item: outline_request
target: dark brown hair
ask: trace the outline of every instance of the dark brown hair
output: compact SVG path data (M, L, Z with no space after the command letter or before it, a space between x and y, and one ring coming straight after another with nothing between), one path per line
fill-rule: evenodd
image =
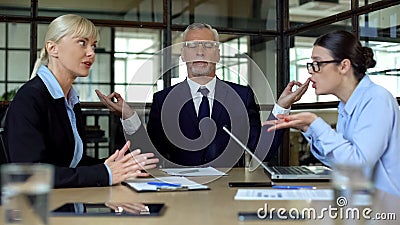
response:
M348 31L338 30L339 31L334 31L321 36L315 41L314 46L320 46L329 50L332 57L336 60L340 61L344 59L349 59L353 67L355 76L360 80L365 74L365 73L368 68L372 68L376 65L376 61L373 58L374 54L371 48L367 47L363 47L357 37Z

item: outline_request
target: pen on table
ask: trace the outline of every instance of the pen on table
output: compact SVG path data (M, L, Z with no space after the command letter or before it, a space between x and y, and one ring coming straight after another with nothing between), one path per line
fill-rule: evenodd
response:
M153 185L160 187L162 186L167 187L181 187L181 184L175 183L158 182L157 182L149 182L146 184Z
M316 189L316 187L312 186L299 186L293 185L295 186L291 185L273 185L272 188L279 189Z
M190 170L186 170L178 172L180 174L184 174L198 172L200 171L197 169L192 169Z

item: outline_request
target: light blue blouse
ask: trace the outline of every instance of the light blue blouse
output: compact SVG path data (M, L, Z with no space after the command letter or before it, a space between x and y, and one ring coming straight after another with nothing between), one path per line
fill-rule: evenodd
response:
M75 114L73 110L75 104L79 103L79 97L76 91L71 87L71 88L68 94L68 99L65 99L65 105L66 109L70 122L73 132L75 142L75 146L73 158L70 165L70 168L75 168L78 164L82 158L83 154L83 143L78 132L76 124L76 119ZM64 98L64 94L62 89L55 77L49 69L43 64L38 70L37 75L39 76L54 99ZM104 163L107 169L109 176L109 184L112 185L112 174L110 169L107 164Z
M79 135L76 124L76 119L75 114L73 110L75 104L79 103L79 98L76 91L72 87L68 94L68 99L65 99L65 105L66 109L70 122L72 128L75 141L75 148L73 158L70 165L70 168L75 168L78 164L82 158L83 152L83 143ZM64 98L64 94L62 89L55 77L52 73L46 66L42 65L38 70L37 74L41 79L50 93L53 98L56 99Z
M315 120L304 135L311 145L311 150L315 157L324 163L330 166L334 164L346 164L366 166L372 166L374 169L374 181L375 187L390 193L400 196L400 118L399 106L392 94L382 87L372 82L367 74L359 83L346 104L341 101L338 107L338 119L336 131L320 118Z

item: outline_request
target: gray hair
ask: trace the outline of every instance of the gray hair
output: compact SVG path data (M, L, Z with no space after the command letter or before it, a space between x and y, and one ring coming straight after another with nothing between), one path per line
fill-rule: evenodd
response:
M99 33L97 29L93 23L87 19L77 15L72 14L63 15L58 17L51 22L48 28L47 32L45 36L45 45L48 41L52 41L56 43L60 41L64 37L68 35L72 35L73 37L92 38L99 40ZM33 71L32 70L31 78L35 76L38 70L41 65L48 65L49 61L49 57L46 46L41 50L39 58L36 60Z
M191 30L203 29L207 29L211 31L213 33L214 37L214 41L219 41L219 35L216 29L212 28L213 27L208 24L204 23L193 23L189 25L183 33L183 40L187 39L186 38L187 32Z

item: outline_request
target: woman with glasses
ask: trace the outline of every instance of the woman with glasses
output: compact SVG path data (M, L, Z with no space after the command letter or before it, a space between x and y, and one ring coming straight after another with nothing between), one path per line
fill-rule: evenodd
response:
M341 100L338 106L338 118L336 131L320 117L310 112L305 112L289 115L278 115L278 120L264 122L263 124L276 125L270 127L269 131L288 127L300 129L310 143L311 150L315 157L327 165L342 164L349 164L372 168L374 173L374 183L377 188L400 196L400 147L400 134L399 105L391 93L384 88L372 82L369 76L365 74L367 69L375 66L376 62L373 58L372 48L362 47L360 41L351 33L344 31L334 31L320 37L315 41L311 58L314 62L306 64L308 71L311 75L312 86L318 95L333 94Z

